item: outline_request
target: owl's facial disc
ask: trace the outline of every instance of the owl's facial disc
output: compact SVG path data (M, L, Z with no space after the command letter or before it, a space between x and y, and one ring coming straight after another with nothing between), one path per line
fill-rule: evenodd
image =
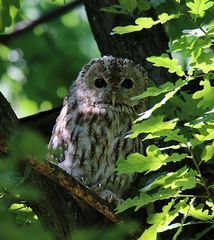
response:
M127 59L115 58L110 56L99 59L93 60L84 68L80 79L85 81L80 81L80 82L85 90L84 96L89 96L89 99L92 104L98 104L117 107L123 105L133 107L139 104L138 100L134 102L130 100L133 97L138 95L144 91L145 87L145 83L144 79L145 77L141 68L142 67L137 66L131 61Z

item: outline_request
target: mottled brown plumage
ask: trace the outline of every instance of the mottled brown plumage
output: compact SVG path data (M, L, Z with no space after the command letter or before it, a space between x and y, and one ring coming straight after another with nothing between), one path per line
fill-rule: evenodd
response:
M129 153L142 151L142 144L140 138L131 139L125 137L131 126L132 121L137 118L138 113L142 112L145 108L145 103L138 101L130 101L131 97L138 95L145 90L145 84L147 80L147 75L145 71L142 67L136 65L131 61L127 59L117 58L110 56L106 56L100 59L94 59L84 66L76 80L70 88L67 95L64 100L62 111L57 119L49 145L49 149L60 149L62 153L52 157L58 160L60 167L87 186L92 188L102 197L110 201L122 197L123 193L129 188L133 180L133 175L125 174L117 175L115 171L115 167L117 159L124 159Z

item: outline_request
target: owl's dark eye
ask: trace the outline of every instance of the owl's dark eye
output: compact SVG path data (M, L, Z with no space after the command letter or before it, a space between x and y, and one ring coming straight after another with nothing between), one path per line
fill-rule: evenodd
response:
M95 81L95 86L98 88L104 88L108 85L107 84L105 80L101 78L97 78Z
M133 81L132 80L127 78L127 79L124 80L121 85L123 87L129 89L133 87Z

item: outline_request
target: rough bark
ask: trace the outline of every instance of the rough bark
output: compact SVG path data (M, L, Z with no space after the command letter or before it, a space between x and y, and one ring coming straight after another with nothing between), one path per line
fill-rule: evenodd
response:
M4 97L0 91L0 155L5 153L6 151L6 143L8 140L10 135L14 129L14 128L18 122L18 120L9 103L8 102Z

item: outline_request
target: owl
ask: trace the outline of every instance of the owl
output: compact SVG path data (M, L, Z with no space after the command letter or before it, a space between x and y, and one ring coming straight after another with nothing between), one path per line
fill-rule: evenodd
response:
M147 78L147 74L143 68L133 63L131 60L109 56L105 56L101 58L93 59L83 67L77 78L70 87L64 100L63 107L59 116L56 121L49 144L49 149L54 150L60 150L52 158L58 161L58 166L88 187L94 190L99 196L108 201L117 203L119 199L122 199L123 194L129 189L135 176L128 174L124 174L118 175L115 170L117 160L126 158L130 153L142 151L143 146L140 138L131 139L126 137L127 133L131 129L132 121L137 118L138 114L145 110L145 103L141 101L133 101L131 98L142 93L145 89Z

